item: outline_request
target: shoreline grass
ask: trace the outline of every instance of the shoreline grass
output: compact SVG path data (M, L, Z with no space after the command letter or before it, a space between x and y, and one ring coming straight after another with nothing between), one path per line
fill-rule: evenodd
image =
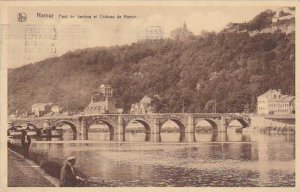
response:
M60 173L61 167L62 167L65 160L65 159L54 157L52 157L47 153L43 151L35 150L36 151L30 150L29 152L28 159L32 161L38 165L49 175L58 179L60 178ZM23 155L22 146L19 144L8 142L7 144L8 148L22 155ZM78 168L74 168L74 170L77 176L79 176L85 179L88 179L88 177L83 171Z

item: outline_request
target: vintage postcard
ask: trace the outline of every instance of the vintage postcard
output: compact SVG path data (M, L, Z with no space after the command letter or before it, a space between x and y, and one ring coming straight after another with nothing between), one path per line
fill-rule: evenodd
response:
M72 2L67 1L57 2L0 2L1 66L1 191L28 190L37 191L52 190L80 189L89 190L184 190L197 191L248 190L297 191L297 148L296 113L297 109L296 64L297 25L299 16L299 3L294 1L272 2L222 2L193 1L189 2L173 1L164 2L130 1Z

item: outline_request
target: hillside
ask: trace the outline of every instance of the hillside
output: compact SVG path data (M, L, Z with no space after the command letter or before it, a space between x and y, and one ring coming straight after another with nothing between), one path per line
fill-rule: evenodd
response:
M291 7L285 7L275 10L277 11L267 10L261 13L254 18L250 22L246 23L231 23L227 25L223 31L224 32L248 32L251 36L255 35L259 33L272 33L276 31L278 31L287 34L295 32L295 8Z
M255 18L246 25L250 24L262 27L255 29L259 32L252 36L248 31L236 31L227 29L219 33L206 33L184 41L179 41L167 39L159 41L145 41L123 46L90 48L67 53L60 57L48 59L11 70L8 75L9 114L18 110L19 112L30 111L31 105L37 102L51 102L65 106L74 111L85 109L90 100L91 93L102 83L111 83L118 106L128 110L132 103L139 101L146 94L152 96L158 94L160 98L153 101L157 112L181 112L184 101L185 112L208 112L212 111L213 100L217 100L217 112L242 112L247 105L251 112L255 109L256 95L261 94L270 88L282 90L283 94L295 94L295 34L294 30L288 33L278 30L260 33L263 29L266 21L274 18L270 16L268 11L261 13L265 19ZM286 21L290 27L296 24L290 20L282 20L281 23Z

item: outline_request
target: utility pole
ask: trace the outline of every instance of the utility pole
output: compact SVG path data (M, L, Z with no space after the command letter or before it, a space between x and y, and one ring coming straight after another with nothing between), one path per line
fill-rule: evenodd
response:
M217 111L217 101L215 99L214 112L215 114Z

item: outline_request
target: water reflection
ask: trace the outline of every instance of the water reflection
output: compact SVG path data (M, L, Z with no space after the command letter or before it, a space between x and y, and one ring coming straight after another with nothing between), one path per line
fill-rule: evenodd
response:
M170 143L168 142L172 143L181 142L183 137L183 134L178 132L172 133L166 133L162 132L161 134L160 132L160 142L165 143Z
M126 132L125 135L125 140L123 141L134 142L144 142L148 139L150 138L150 134L142 133L136 133Z
M62 138L61 136L59 137L33 137L33 140L40 141L62 141L75 140L79 139L77 138L77 134L72 132L63 132Z
M115 180L118 186L228 186L295 186L295 143L292 135L268 135L257 133L234 133L198 133L194 134L166 133L162 133L160 139L158 134L152 134L140 133L138 134L124 133L126 142L121 145L109 142L98 144L84 143L86 144L63 143L58 144L52 143L32 143L32 149L37 149L45 151L56 157L66 157L70 155L74 155L78 157L78 162L77 166L82 168L89 176L107 180ZM143 144L143 140L161 140L161 145ZM193 139L193 134L195 139L192 145L183 145L179 142L187 142ZM96 137L98 138L109 139L109 134L105 137ZM139 143L135 143L131 141L139 141Z
M285 134L279 133L269 133L265 134L248 132L244 133L228 132L213 132L215 131L207 132L197 132L193 133L175 132L162 132L159 134L152 134L148 132L134 132L130 131L120 135L113 134L110 132L90 132L84 136L75 134L71 131L72 132L64 132L62 137L33 137L32 141L61 141L84 140L97 141L101 142L103 141L107 142L111 141L118 142L143 142L166 143L185 143L220 142L254 142L262 138L250 136L254 134L264 135L260 137L268 137L270 140L275 141L291 143L295 143L295 135L286 133Z
M195 142L251 142L251 138L249 135L249 134L240 133L230 132L229 133L223 132L224 133L215 132L197 133L196 131L194 138L195 136Z
M94 132L86 134L89 136L85 139L88 140L104 141L113 141L114 139L114 134L109 132Z
M146 133L145 136L145 141L147 142L151 141L151 134L150 133Z

